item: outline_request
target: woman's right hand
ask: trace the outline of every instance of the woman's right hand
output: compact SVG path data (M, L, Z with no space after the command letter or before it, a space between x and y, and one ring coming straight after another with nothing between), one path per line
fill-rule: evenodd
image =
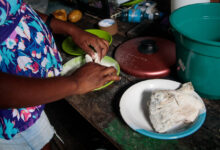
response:
M107 67L97 64L93 63L88 63L83 66L77 70L70 76L65 76L45 78L32 78L14 75L9 74L0 72L0 99L1 97L0 104L0 108L19 108L26 107L35 106L52 102L56 101L68 96L76 94L83 94L91 91L102 86L107 82L114 80L115 81L120 80L120 77L116 73L116 69L113 67ZM15 88L17 90L11 90Z
M83 94L91 91L102 86L106 83L113 80L113 81L117 81L121 79L119 78L121 77L117 76L117 72L115 68L113 67L107 67L100 65L96 63L91 62L86 64L74 72L71 76L71 78L75 84L75 88L74 89L73 94Z

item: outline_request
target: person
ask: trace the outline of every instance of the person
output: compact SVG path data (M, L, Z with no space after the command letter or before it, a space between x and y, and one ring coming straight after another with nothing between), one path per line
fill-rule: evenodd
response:
M93 58L94 54L91 45L96 50L100 58L104 57L108 50L108 42L79 28L71 23L61 21L50 17L49 23L49 27L44 23L48 21L48 16L35 11L21 0L1 0L0 5L0 90L0 150L29 150L50 149L50 141L54 135L55 131L49 122L44 110L45 104L59 100L67 96L78 94L84 94L93 90L112 80L120 80L120 77L116 75L116 70L112 67L105 67L92 62L86 64L77 70L70 76L59 76L62 69L62 59L58 51L51 31L57 34L66 34L70 35L75 43Z

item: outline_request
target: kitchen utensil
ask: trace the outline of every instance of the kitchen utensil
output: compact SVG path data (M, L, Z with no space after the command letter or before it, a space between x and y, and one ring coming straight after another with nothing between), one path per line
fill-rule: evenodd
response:
M115 35L118 31L118 26L116 20L112 19L104 19L100 21L99 20L98 25L100 29L106 31L112 35Z
M76 55L77 56L85 54L86 53L73 42L71 37L67 37L62 43L62 48L64 51L65 52L68 54L72 55ZM98 29L87 29L84 31L86 31L99 37L100 38L107 40L109 43L110 46L112 42L112 37L108 32Z
M194 4L185 6L178 9L172 13L170 17L170 21L175 38L176 43L178 72L177 73L178 77L184 82L188 82L189 81L193 83L195 89L202 97L210 99L220 99L220 42L220 29L219 31L220 23L220 3L204 3L202 4Z
M86 63L85 58L84 56L79 56L77 57L76 57L70 60L63 65L63 69L61 73L62 76L66 75L70 75L71 74L77 69L84 65ZM117 71L117 75L121 74L120 73L120 67L118 63L111 57L107 56L106 56L101 60L101 64L109 64L107 65L115 67ZM109 82L102 86L94 90L99 90L104 88L112 84L114 82L112 81Z
M171 12L172 12L177 9L184 6L197 3L206 3L211 1L209 0L171 0Z
M165 133L158 133L154 131L149 122L146 115L148 110L147 107L147 102L150 98L150 93L155 90L173 90L179 87L180 83L175 81L162 79L150 79L152 80L148 80L142 81L133 85L125 91L121 98L119 106L120 106L120 112L124 120L128 125L130 127L137 132L146 136L147 136L158 139L164 139L168 140L173 139L177 139L185 137L192 134L198 130L201 127L205 120L206 116L206 109L203 101L196 92L195 94L194 92L194 96L198 97L201 102L202 102L204 106L204 110L200 110L200 113L196 120L191 124L183 129L180 130L176 130Z
M119 63L122 70L127 73L140 78L155 78L168 76L170 73L170 67L175 64L175 44L172 42L168 40L162 38L156 37L139 37L127 41L119 46L116 50L115 55L115 57L118 62Z

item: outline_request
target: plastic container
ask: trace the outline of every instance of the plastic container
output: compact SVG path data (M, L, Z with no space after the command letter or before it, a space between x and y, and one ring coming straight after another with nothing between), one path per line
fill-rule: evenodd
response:
M190 81L194 84L195 89L202 97L210 99L220 99L220 36L220 29L219 31L220 23L220 3L202 3L198 4L194 4L185 6L178 9L173 12L170 17L170 21L173 31L175 37L176 45L176 53L178 69L177 74L180 79L184 82Z
M158 19L163 16L163 13L159 12L156 8L155 9L156 3L151 3L143 2L145 3L137 4L132 8L127 10L123 10L121 15L120 18L121 21L128 22L139 23L144 20L153 20Z
M150 14L142 13L139 9L133 10L135 9L130 9L130 10L122 12L120 19L122 21L126 22L139 23L144 20L153 20L157 19L161 17L161 14L158 12L153 13L155 14Z
M199 3L206 3L211 1L209 0L171 0L171 12L181 7L192 4Z

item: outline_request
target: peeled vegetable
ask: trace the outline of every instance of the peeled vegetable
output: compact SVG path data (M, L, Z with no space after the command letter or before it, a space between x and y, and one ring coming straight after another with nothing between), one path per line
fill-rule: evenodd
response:
M70 22L75 23L79 21L82 17L82 12L79 10L75 10L71 11L68 15L68 19Z
M59 9L53 12L54 17L58 19L63 21L67 21L67 14L65 10L66 9Z

